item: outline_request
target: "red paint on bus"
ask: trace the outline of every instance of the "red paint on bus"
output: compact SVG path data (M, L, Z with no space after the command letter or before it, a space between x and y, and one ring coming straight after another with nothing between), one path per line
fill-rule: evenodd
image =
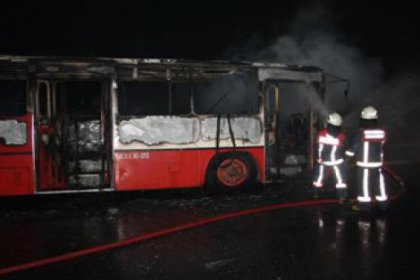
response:
M1 180L0 187L0 196L17 195L23 195L34 194L35 190L33 152L33 145L32 138L33 128L32 113L28 113L23 116L13 117L2 117L2 120L11 120L11 119L26 123L26 143L22 145L7 145L4 143L0 143L0 176Z
M156 189L194 187L204 186L206 169L209 162L216 152L214 148L208 148L206 149L157 150L116 151L114 158L114 172L115 176L114 185L116 190ZM255 161L258 168L258 181L262 182L264 179L264 147L258 147L254 148L240 148L238 151L249 153ZM228 152L232 152L232 149L222 149L221 153Z

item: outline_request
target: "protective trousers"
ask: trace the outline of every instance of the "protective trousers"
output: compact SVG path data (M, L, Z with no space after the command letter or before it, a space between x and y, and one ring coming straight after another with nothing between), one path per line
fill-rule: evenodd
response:
M388 199L385 186L385 180L382 172L382 168L369 168L357 166L357 179L358 195L357 199L359 203L361 209L366 210L370 210L373 197L377 201L380 208L386 209L388 204Z
M337 196L340 198L347 199L347 193L346 174L344 164L340 164L331 166L320 164L319 163L315 171L313 184L316 189L323 187L325 180L330 171L334 174L336 184L336 188Z

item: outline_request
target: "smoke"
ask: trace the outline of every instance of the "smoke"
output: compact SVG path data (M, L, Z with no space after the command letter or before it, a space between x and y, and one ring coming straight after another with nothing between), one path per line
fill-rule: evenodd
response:
M252 35L248 44L239 51L235 51L234 59L243 60L276 62L294 65L310 65L318 67L331 74L349 80L350 88L348 99L344 99L345 83L328 84L324 104L313 90L306 93L313 109L317 108L322 115L336 111L345 115L345 125L350 126L346 116L352 115L349 111L358 109L357 104L382 84L383 69L380 59L368 57L359 49L346 43L339 31L335 30L333 13L324 6L308 6L299 10L291 24L287 34L273 39L269 44L260 43L258 35Z
M289 97L282 96L280 101L283 109L282 113L285 121L296 111L305 112L308 107L302 108L302 103L307 107L307 102L325 118L326 114L335 111L341 113L345 119L343 125L350 139L355 135L355 131L358 127L361 109L366 106L373 105L379 110L379 122L387 131L388 138L387 149L387 160L412 160L417 162L420 155L420 109L420 71L415 72L405 69L398 73L387 73L386 80L381 58L369 56L345 37L345 33L335 27L335 23L338 19L327 7L327 2L324 6L309 6L303 7L298 11L285 32L284 28L267 41L263 32L250 35L248 42L240 47L233 48L228 51L229 59L251 61L275 62L293 65L312 65L323 69L327 72L349 81L350 85L348 99L344 99L345 83L328 83L324 101L312 90L308 90L309 86L297 85L291 86L284 82L279 85L284 92L290 91Z
M407 73L405 74L401 74L385 82L379 87L363 98L360 103L361 107L368 105L373 105L378 109L380 122L389 130L389 134L396 138L397 134L399 136L401 141L409 141L410 138L420 138L420 133L418 121L419 117L419 112L418 108L420 103L420 82L419 75L415 73Z
M335 25L336 19L334 13L326 6L315 6L306 6L301 8L290 23L287 31L269 40L263 38L262 34L251 34L248 41L245 45L228 50L229 58L235 60L272 62L294 65L311 65L321 68L326 72L348 80L350 84L348 99L344 98L346 83L328 83L324 100L312 89L306 85L295 85L281 84L283 91L291 92L290 96L281 100L287 103L285 111L302 110L302 100L309 102L311 107L319 112L323 117L334 111L342 114L344 118L343 125L351 136L358 125L360 112L364 106L373 105L378 109L380 124L386 128L394 143L417 142L420 138L420 131L419 126L420 110L416 109L420 106L420 73L402 73L385 78L381 58L368 56L359 48L351 44L342 31L337 29ZM327 79L328 82L334 79Z
M302 39L299 44L297 39L289 36L279 38L268 50L263 50L261 54L260 58L264 60L274 59L289 64L313 65L322 68L327 72L350 81L351 91L349 98L351 103L357 103L361 96L364 96L381 84L382 68L379 60L365 58L359 50L340 43L333 35L320 32L315 32ZM343 100L343 93L345 88L345 84L337 85L335 84L327 87L326 105L332 110L338 110L343 108L338 108L335 101L339 100Z

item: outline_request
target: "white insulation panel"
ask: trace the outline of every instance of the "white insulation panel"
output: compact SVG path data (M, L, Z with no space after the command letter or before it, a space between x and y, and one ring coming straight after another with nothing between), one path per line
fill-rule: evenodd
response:
M18 122L17 120L0 120L0 138L4 141L6 145L22 145L26 143L26 123L22 122Z

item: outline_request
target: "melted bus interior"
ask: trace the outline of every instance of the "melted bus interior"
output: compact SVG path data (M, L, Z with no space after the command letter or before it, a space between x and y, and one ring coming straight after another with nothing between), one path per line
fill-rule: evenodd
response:
M104 187L107 166L104 151L104 136L101 122L102 84L96 81L67 81L56 84L56 93L59 101L61 101L61 115L62 129L61 134L66 137L62 137L62 143L63 154L66 160L63 162L66 173L66 180L69 187L90 187L97 188Z
M108 150L107 146L109 142L105 138L104 125L106 125L105 94L102 82L93 80L50 80L41 82L38 86L37 97L38 108L37 112L38 130L38 162L39 190L87 189L108 188L109 169Z
M280 180L288 176L292 176L310 168L311 160L311 125L313 125L313 120L314 114L311 102L311 98L317 96L316 88L306 83L300 82L289 82L281 81L275 83L278 96L270 89L266 94L267 98L266 102L267 114L268 119L271 115L272 120L267 120L267 123L275 123L276 127L273 127L273 133L272 138L267 141L267 148L266 170L267 178L273 181ZM278 120L274 121L275 117Z

